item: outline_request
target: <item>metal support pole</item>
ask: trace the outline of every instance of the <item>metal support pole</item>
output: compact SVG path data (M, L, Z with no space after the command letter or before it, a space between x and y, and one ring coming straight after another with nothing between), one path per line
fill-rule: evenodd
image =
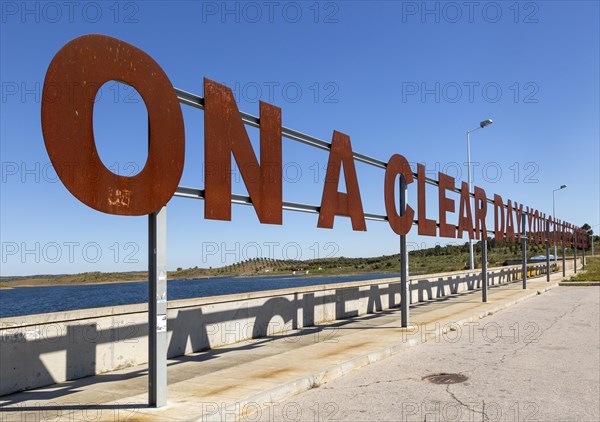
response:
M566 258L565 254L564 239L562 242L562 273L563 277L566 277Z
M557 241L556 236L556 230L555 203L555 194L556 190L554 190L553 193L553 212L552 216L554 224L553 226L554 242L554 259L556 265L557 263L557 244L556 246Z
M410 262L409 255L409 251L407 247L405 247L406 251L406 253L404 256L404 257L406 261L405 270L407 281L409 280L409 268ZM412 298L410 294L408 296L408 304L410 305L412 302ZM406 242L406 237L405 239L405 244Z
M488 285L487 262L487 239L482 240L482 302L487 302Z
M525 212L522 216L522 233L521 237L522 255L522 285L523 289L527 289L527 242L526 235L527 237L526 226L526 215Z
M160 210L148 216L148 257L149 267L148 328L149 334L148 355L148 393L149 407L161 407L166 405L167 396L167 285L166 250L167 246L166 237L166 206Z
M577 242L576 232L574 235L573 243L574 261L574 273L577 273L577 247L576 240Z
M547 282L550 282L550 273L551 275L550 266L550 261L549 254L550 256L549 239L549 233L548 226L546 226L546 239L545 243L546 249L546 276Z
M586 260L585 251L585 247L583 247L582 250L582 265L583 263L582 269L585 270L586 266Z
M409 323L410 292L408 282L408 253L406 243L406 235L400 235L400 267L401 289L401 326L404 328L408 327ZM406 210L407 196L407 187L403 177L400 177L400 215L403 216Z
M470 145L470 131L467 131L467 159L468 181L468 186L469 194L471 193L471 180ZM475 267L474 264L474 260L473 241L469 236L469 267L472 271ZM469 196L470 206L473 208L472 200L470 196Z
M558 189L554 189L552 193L553 197L553 203L552 201L553 207L552 217L553 223L553 228L554 248L555 264L557 264L558 263L557 258L557 249L556 242L557 244L556 227L556 223L555 202L555 193L567 187L567 185L561 185Z

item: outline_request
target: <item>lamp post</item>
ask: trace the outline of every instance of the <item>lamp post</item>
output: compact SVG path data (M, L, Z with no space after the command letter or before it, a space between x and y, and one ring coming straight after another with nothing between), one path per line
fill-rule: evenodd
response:
M469 195L471 192L471 171L470 148L470 133L483 128L493 123L492 119L488 119L479 123L479 127L467 131L467 155L468 177L468 185ZM474 268L473 239L469 238L469 267L472 271ZM470 195L469 197L470 204L472 203Z
M555 215L555 192L556 192L565 188L567 188L567 185L562 185L558 188L553 190L553 218L554 222L556 220ZM556 230L554 230L554 253L555 263L557 263L557 254L556 235Z
M594 234L593 234L589 237L591 237L591 255L593 258L594 254ZM595 227L600 227L600 224L597 224L592 226L589 228L592 229Z

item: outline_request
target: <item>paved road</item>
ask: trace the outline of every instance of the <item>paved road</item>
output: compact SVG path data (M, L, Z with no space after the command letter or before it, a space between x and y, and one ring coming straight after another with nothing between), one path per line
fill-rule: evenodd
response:
M510 421L600 421L600 287L560 287L476 322L460 326L438 338L320 386L266 409L246 420L325 421ZM463 383L437 385L422 378L437 373L458 373L469 378ZM418 327L422 332L433 327Z

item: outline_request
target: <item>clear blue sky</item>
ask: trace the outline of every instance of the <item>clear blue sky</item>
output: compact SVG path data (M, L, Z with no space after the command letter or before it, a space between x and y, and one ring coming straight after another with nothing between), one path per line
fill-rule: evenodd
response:
M80 34L101 33L118 38L145 50L162 66L175 87L201 94L204 76L237 88L239 109L258 114L258 97L282 107L284 125L330 141L334 129L350 135L354 150L384 160L399 152L411 162L424 162L430 170L443 170L466 181L466 130L476 127L480 121L492 117L494 125L472 134L472 160L479 163L473 180L491 196L494 192L551 214L552 190L565 183L569 188L556 193L558 217L578 225L599 225L599 76L599 5L598 1L478 2L471 11L463 2L307 2L229 2L123 2L117 6L112 2L79 2L72 10L61 3L2 2L0 67L2 87L0 130L2 171L1 204L2 275L96 271L132 271L146 268L146 217L118 217L93 211L70 195L50 167L41 132L40 95L47 66L60 47ZM349 219L337 217L334 230L316 229L317 215L284 212L284 226L260 225L252 208L234 205L231 223L204 220L202 201L173 198L168 205L168 267L217 266L258 255L279 258L327 256L369 256L397 253L399 241L386 223L367 222L367 233L352 232ZM137 94L111 82L103 87L94 112L96 139L101 158L108 167L125 175L142 168L146 158L146 111ZM284 200L320 204L327 153L284 139ZM203 188L203 111L184 107L186 159L181 185ZM365 212L384 213L382 170L356 164ZM446 243L443 239L416 237L416 226L408 238L414 245ZM434 190L428 190L431 214L438 208ZM409 191L409 200L416 203L416 185ZM245 193L242 183L236 183L233 192ZM257 130L250 131L256 146Z

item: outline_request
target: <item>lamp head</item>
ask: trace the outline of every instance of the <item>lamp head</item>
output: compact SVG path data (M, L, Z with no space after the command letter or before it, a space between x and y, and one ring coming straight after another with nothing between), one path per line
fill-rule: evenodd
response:
M567 188L567 185L561 185L560 188L561 189Z
M480 128L483 128L487 126L492 124L494 122L490 119L487 119L487 120L480 122Z

